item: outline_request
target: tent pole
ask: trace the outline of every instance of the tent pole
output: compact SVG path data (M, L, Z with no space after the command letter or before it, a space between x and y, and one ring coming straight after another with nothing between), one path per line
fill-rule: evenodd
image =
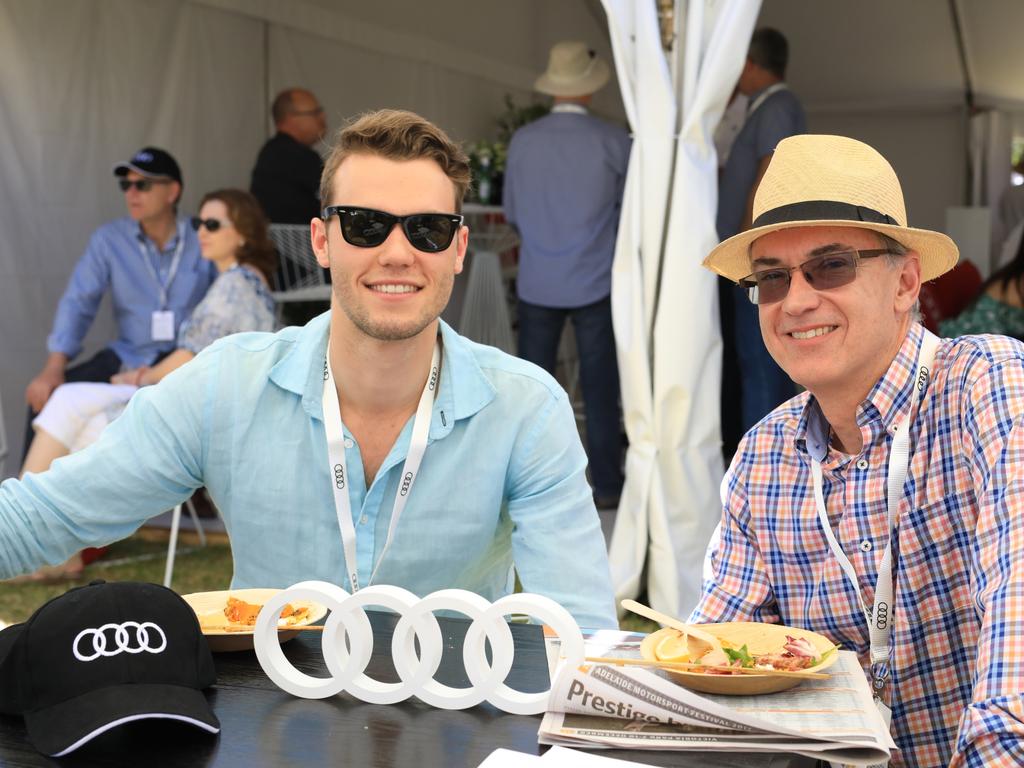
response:
M980 168L974 168L972 163L971 142L971 117L976 111L971 73L958 0L949 0L950 15L957 47L959 61L964 83L964 102L965 106L964 123L966 172L963 204L972 205L973 177L982 172Z

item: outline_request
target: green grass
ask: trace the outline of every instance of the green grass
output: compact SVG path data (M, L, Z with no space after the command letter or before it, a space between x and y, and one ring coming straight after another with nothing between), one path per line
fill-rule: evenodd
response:
M81 579L51 584L11 584L0 582L0 620L10 623L24 621L42 604L73 587L84 585L95 579L111 581L138 581L162 583L166 558L167 542L134 537L111 545L106 557L86 566ZM173 589L181 594L227 588L231 579L232 563L230 548L226 543L210 543L204 548L180 544L174 566ZM128 558L145 558L123 564L116 562Z

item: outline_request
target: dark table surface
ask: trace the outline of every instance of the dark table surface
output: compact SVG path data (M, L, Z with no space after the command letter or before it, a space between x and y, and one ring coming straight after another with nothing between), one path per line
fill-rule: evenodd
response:
M166 721L142 721L115 728L65 758L53 759L41 755L28 743L21 719L0 715L0 765L10 768L45 766L218 766L273 767L345 766L439 768L474 768L499 746L536 755L541 751L536 739L541 717L511 716L487 704L460 711L438 710L413 699L400 704L384 706L361 703L345 694L322 700L298 699L280 690L266 677L252 651L215 655L219 681L207 695L223 729L217 737L183 724ZM787 755L727 755L691 752L651 752L611 750L600 754L649 764L717 768L805 768L814 764L810 759ZM549 683L544 642L539 626L512 625L517 649L515 664L507 680L510 686L526 692L546 689ZM468 686L461 662L461 647L468 621L439 618L445 638L445 655L436 679L452 686ZM389 641L395 618L391 614L370 613L375 635L374 654L366 672L383 681L398 681L391 661ZM327 676L320 652L319 634L306 633L284 645L288 658L302 671L318 676Z

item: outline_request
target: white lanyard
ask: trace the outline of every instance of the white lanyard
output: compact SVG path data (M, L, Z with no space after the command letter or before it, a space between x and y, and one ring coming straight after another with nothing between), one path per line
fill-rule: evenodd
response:
M166 283L161 281L150 260L144 240L139 240L139 246L145 267L158 287L160 299L160 311L168 308L168 291L178 269L183 251L185 238L184 225L179 223L176 229L178 237L178 242L173 256Z
M749 118L770 96L779 91L788 90L788 84L780 82L770 86L760 93L756 99L749 105L746 111L746 117Z
M888 464L887 481L888 541L879 567L873 608L869 609L863 599L855 570L836 538L829 522L823 496L822 468L819 460L812 457L812 473L815 500L820 521L833 554L839 562L855 591L869 628L873 692L879 700L887 680L892 628L894 620L893 601L892 537L897 523L897 509L902 498L910 459L910 426L917 408L919 399L928 385L939 340L935 335L925 330L917 362L907 418L893 426L894 437Z
M360 588L355 531L348 485L348 473L339 400L327 352L324 365L323 409L329 461L329 471L334 480L334 497L350 584L353 593ZM391 542L400 517L410 495L425 452L433 406L439 383L441 348L439 339L434 347L430 372L420 398L415 417L409 449L402 471L400 486L396 496L384 546L367 582L371 583Z

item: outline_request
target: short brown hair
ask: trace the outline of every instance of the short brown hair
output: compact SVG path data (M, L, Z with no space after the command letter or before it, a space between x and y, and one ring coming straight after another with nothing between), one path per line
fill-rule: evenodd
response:
M259 202L248 192L237 189L221 189L206 193L200 202L199 209L207 202L215 200L222 202L226 207L231 223L245 241L237 250L236 257L239 264L249 264L258 269L272 286L277 264L277 253L269 237L267 221Z
M352 154L371 154L394 160L430 159L436 162L455 187L456 214L461 212L462 203L471 181L469 159L459 145L452 141L442 129L411 111L385 109L363 114L339 130L326 161L320 184L321 203L325 206L330 204L333 179L343 160Z

